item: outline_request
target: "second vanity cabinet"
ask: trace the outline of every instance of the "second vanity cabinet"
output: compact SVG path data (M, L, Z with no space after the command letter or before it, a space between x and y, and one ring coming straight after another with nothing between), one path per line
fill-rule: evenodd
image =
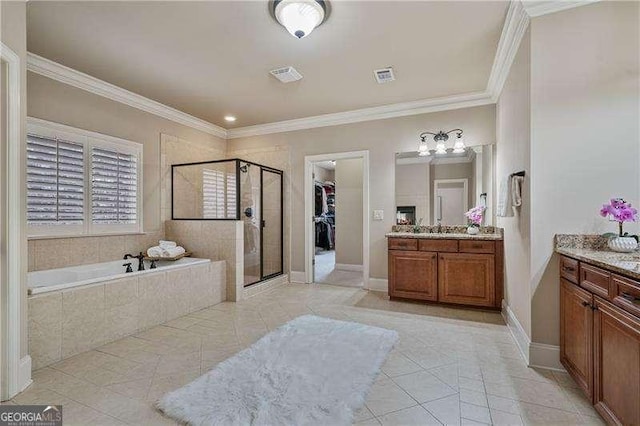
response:
M502 240L483 240L399 238L389 238L389 295L393 298L403 298L489 308L499 308L502 298Z
M576 259L562 256L560 260L560 361L594 405L597 410L609 424L639 425L640 419L640 282Z

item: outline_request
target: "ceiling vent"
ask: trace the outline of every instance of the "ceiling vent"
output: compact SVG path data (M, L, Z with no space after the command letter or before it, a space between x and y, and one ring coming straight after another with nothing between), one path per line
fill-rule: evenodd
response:
M384 83L390 82L395 80L393 69L390 67L386 68L380 69L374 71L375 77L377 82L381 84Z
M302 79L302 75L294 68L290 66L285 67L272 70L269 73L279 80L284 83L288 83L296 81Z

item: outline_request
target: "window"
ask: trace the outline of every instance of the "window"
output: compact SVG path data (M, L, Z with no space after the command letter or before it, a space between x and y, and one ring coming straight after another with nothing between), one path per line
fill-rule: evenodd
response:
M64 236L138 232L142 230L140 197L141 193L141 170L142 148L140 144L40 120L28 118L27 153L27 219L29 236Z
M203 189L203 218L209 219L236 218L236 179L235 174L228 174L223 171L208 169L202 169Z

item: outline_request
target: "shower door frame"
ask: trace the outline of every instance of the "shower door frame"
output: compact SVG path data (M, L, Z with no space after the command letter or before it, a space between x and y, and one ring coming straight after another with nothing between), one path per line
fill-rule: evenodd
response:
M241 163L249 164L260 168L260 280L244 285L245 288L276 277L280 276L284 274L284 171L250 161L239 158L228 158L230 159L214 160L175 164L171 164L171 220L181 220L194 221L198 220L207 221L242 221L240 200L241 198L241 185L240 172ZM226 162L235 162L236 188L236 214L235 218L176 218L174 214L174 169L178 167L210 164L223 163ZM263 172L265 171L280 175L280 272L264 276L264 244L263 231L264 227L263 212L263 202L264 198L263 181Z

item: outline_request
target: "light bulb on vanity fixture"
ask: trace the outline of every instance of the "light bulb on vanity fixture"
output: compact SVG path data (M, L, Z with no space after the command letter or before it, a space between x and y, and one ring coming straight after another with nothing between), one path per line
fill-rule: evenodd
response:
M445 142L449 139L449 133L456 132L457 134L457 139L452 151L455 153L460 153L466 150L462 137L463 133L463 129L454 129L446 132L440 130L436 133L430 132L424 132L420 134L419 153L429 149L426 146L426 141L427 135L432 135L433 139L436 143L436 147L435 154L440 155L447 154L447 150Z
M426 142L427 141L422 140L419 145L418 150L418 155L421 156L429 156L430 154L428 146Z
M299 39L306 37L317 27L323 23L329 15L328 2L321 0L276 0L270 3L270 12L277 22L284 26L290 34Z

